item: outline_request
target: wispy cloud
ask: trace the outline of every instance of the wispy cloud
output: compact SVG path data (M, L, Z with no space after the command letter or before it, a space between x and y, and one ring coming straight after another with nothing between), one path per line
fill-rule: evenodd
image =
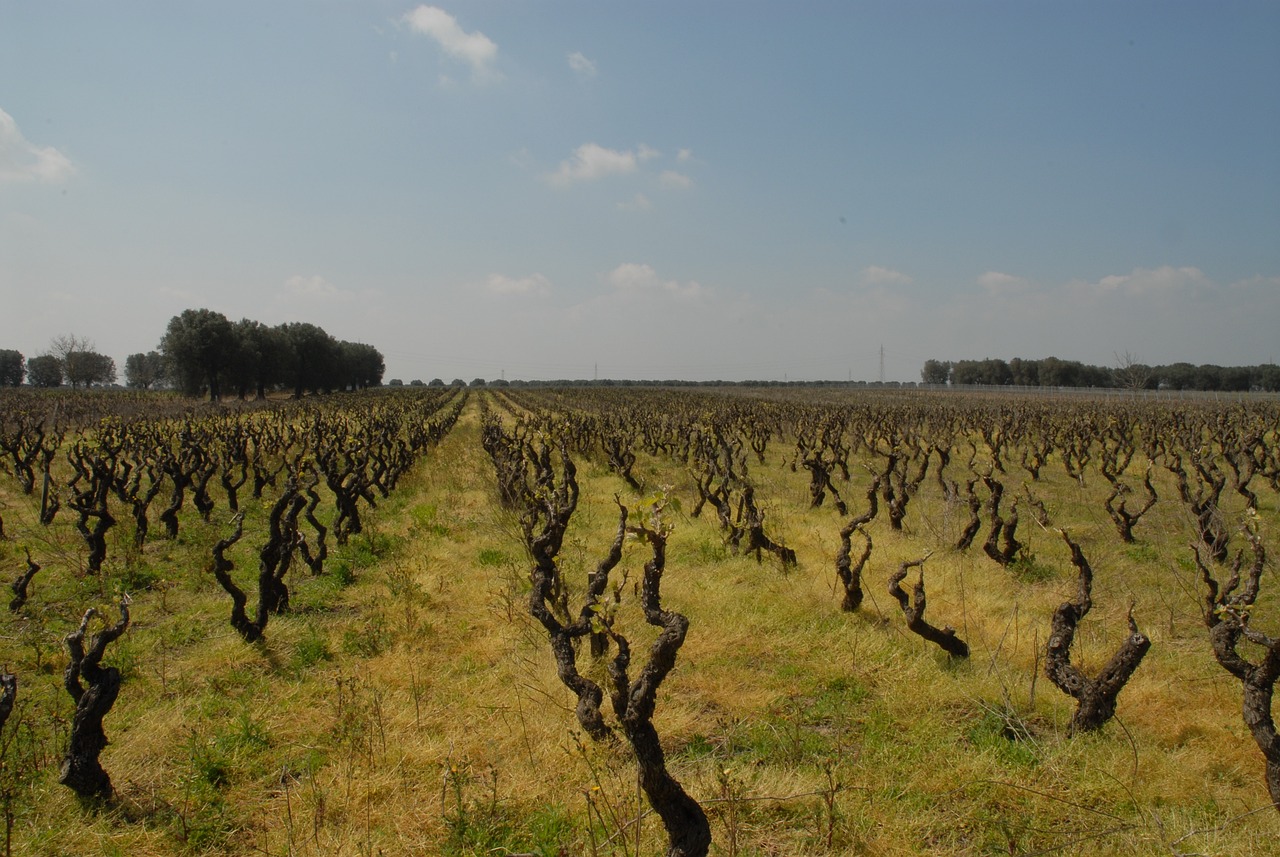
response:
M597 68L596 63L588 58L580 52L574 52L567 55L568 63L571 69L579 75L585 78L594 77L597 73Z
M1200 269L1192 267L1181 267L1164 266L1154 269L1135 268L1130 274L1107 276L1095 283L1084 284L1084 288L1099 294L1156 295L1180 291L1199 292L1212 287L1212 283Z
M448 56L471 65L473 82L482 83L495 81L501 77L493 67L497 57L498 49L495 43L479 31L467 32L460 26L455 17L440 8L426 5L420 5L405 15L402 20L415 32L427 36L437 43Z
M12 116L0 108L0 183L32 181L50 183L64 181L75 173L76 169L70 160L55 148L38 146L26 140Z
M320 302L346 302L354 300L356 296L354 292L342 290L322 277L317 275L308 276L296 275L285 281L284 290L289 297Z
M693 180L689 177L674 170L666 170L661 173L659 180L662 188L681 190L690 188L693 184Z
M1024 291L1031 284L1023 278L997 271L987 271L977 278L977 282L988 295L995 296L1004 295Z
M527 296L542 297L551 293L551 284L549 279L540 273L536 273L522 277L511 277L498 273L494 273L489 276L482 285L483 289L492 294L503 296Z
M915 281L909 275L892 269L880 266L868 266L862 270L859 276L859 284L867 286L910 285Z
M641 193L637 193L632 200L617 203L618 209L626 211L646 211L652 209L652 204L648 197Z
M652 267L646 264L624 263L609 273L606 278L618 293L632 295L664 295L683 300L695 299L703 295L705 291L697 281L680 282L676 280L666 280L660 277Z
M606 148L591 141L578 147L571 157L561 162L557 170L546 177L552 184L567 185L575 182L596 180L612 175L635 173L640 162L654 156L654 151L642 145L636 150L617 150Z

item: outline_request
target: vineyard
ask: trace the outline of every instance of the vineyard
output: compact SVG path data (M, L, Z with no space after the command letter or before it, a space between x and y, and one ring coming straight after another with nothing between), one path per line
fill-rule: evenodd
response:
M157 393L0 391L0 577L13 591L0 639L0 810L5 855L619 855L984 854L1263 855L1280 848L1280 741L1272 717L1272 691L1280 672L1280 400L1259 397L1175 401L826 388L418 387L214 405Z

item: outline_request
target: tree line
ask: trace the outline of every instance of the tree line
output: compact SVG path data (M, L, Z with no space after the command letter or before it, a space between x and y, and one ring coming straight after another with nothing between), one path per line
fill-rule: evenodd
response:
M1254 390L1280 392L1280 367L1275 364L1235 367L1226 367L1210 364L1196 365L1184 362L1153 366L1141 363L1129 355L1119 356L1116 367L1105 367L1051 357L1040 359L1014 358L1008 361L996 358L950 361L927 359L921 371L922 383L934 385L962 385L1112 388L1142 390L1181 390L1239 392Z
M264 398L268 389L291 389L295 395L380 386L385 369L384 356L372 345L336 339L319 327L306 322L290 322L272 327L246 318L233 323L222 314L208 309L189 309L171 319L158 349L173 385L188 395L208 395L211 402L228 393L241 398Z
M214 402L227 395L264 398L269 390L288 389L296 395L380 386L385 369L384 356L372 345L336 339L316 325L297 321L271 326L246 318L233 323L221 313L206 309L188 309L170 320L156 350L128 355L124 368L126 385L134 389L174 388L190 396L207 395ZM46 353L29 358L14 349L0 349L0 386L18 387L25 382L34 387L83 387L114 384L118 375L114 359L97 352L92 340L74 335L54 337Z
M98 352L91 339L70 334L53 338L46 352L28 359L19 351L11 349L0 349L0 386L20 387L25 378L33 387L57 387L66 384L74 388L115 383L117 371L114 359Z

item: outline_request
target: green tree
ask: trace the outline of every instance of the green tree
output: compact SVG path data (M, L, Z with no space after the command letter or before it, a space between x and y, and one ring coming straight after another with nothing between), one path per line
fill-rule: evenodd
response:
M946 385L950 379L952 366L950 362L930 359L925 361L921 374L922 382L926 384L941 385Z
M1008 363L1013 385L1022 386L1037 386L1041 385L1040 374L1040 361L1017 358L1013 358Z
M116 365L113 358L94 351L72 351L67 354L62 364L66 379L73 389L82 386L89 386L95 384L109 384L115 382L117 375Z
M30 358L27 362L27 368L28 380L32 386L46 388L58 387L62 384L63 372L62 362L56 357L50 354L45 354Z
M24 357L20 351L9 349L0 349L0 386L8 386L15 387L21 385L26 373Z
M294 389L294 396L300 398L304 392L330 391L338 385L339 348L337 342L321 328L313 324L302 322L291 322L278 327L289 347L290 357L285 372L285 382Z
M210 402L221 399L221 382L223 374L229 369L235 353L237 343L232 325L223 314L207 309L189 309L171 319L160 343L160 350L164 355L181 390L189 395L198 395L204 390L208 391Z
M164 358L158 351L153 350L146 353L138 353L127 355L125 363L125 370L126 385L131 388L138 389L150 389L166 380L167 376L167 370Z
M383 355L371 345L343 341L338 344L340 359L340 386L358 389L380 386L385 367Z
M280 384L284 379L292 357L290 346L281 328L268 326L245 317L233 325L236 345L228 370L228 384L234 387L239 398L244 399L252 391L257 399L265 399L267 390Z

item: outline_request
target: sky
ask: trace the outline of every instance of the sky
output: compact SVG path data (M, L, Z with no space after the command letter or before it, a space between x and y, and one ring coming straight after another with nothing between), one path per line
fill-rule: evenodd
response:
M439 6L384 0L0 1L0 346L36 356L60 335L88 337L122 369L126 355L156 349L170 317L197 307L271 324L303 320L384 353L388 379L918 380L924 360L1053 357L1112 367L1124 360L1252 365L1280 361L1280 2L975 2L911 0L872 2L442 0Z

